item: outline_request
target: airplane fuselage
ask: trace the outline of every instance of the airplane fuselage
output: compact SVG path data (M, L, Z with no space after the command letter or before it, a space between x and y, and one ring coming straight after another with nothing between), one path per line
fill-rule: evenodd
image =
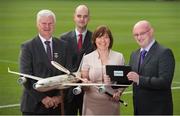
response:
M39 80L33 85L34 89L36 89L38 91L43 92L48 91L54 89L63 89L71 87L69 86L64 86L63 83L75 83L79 81L79 79L71 75L57 75L59 76L55 76ZM77 73L72 73L75 75L77 75Z

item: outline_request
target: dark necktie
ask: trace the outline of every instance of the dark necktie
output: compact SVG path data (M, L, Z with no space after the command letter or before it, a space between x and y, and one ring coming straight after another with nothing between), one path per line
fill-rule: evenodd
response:
M147 51L146 50L142 50L140 54L140 58L141 56L140 60L140 64L142 64L146 55Z
M78 40L78 50L79 52L82 47L82 34L79 34L78 37L79 37Z
M45 41L46 46L46 50L48 58L51 62L52 59L51 50L50 44L50 41Z

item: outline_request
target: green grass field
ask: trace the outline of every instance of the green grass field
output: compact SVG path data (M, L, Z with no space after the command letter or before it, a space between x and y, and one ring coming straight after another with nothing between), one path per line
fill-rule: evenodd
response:
M17 84L17 78L18 76L7 73L7 67L10 67L12 70L19 71L19 67L18 62L19 52L21 43L33 37L37 34L36 25L36 13L41 9L50 9L56 13L57 19L57 24L54 36L59 37L61 33L74 29L74 24L72 19L73 12L75 7L80 4L85 4L89 6L91 13L91 20L88 25L89 29L93 31L98 25L105 24L109 26L113 33L114 39L113 49L123 53L127 64L128 64L129 57L132 51L138 47L132 36L131 31L134 24L138 21L144 19L149 20L152 24L155 29L155 36L157 41L166 46L172 49L174 53L176 61L176 66L174 78L172 86L175 87L180 87L180 55L178 51L180 51L180 2L164 2L160 0L154 1L147 1L145 2L141 1L137 2L133 1L107 1L98 0L100 1L91 0L79 1L75 1L47 0L1 0L0 7L0 50L0 114L3 115L21 114L19 107L15 107L1 108L1 106L13 104L19 104L21 96L22 91L22 87ZM122 98L127 102L128 102L129 106L127 107L121 106L121 114L126 115L133 114L132 99L132 93L128 94L124 94ZM180 114L180 109L179 111L180 103L180 89L173 89L174 114ZM131 86L126 91L131 91Z

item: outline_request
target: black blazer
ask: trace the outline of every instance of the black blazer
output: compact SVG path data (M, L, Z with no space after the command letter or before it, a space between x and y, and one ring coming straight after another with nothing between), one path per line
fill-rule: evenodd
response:
M134 113L137 114L151 114L149 115L158 114L160 115L165 114L172 114L173 112L173 105L171 89L171 85L173 77L175 65L175 60L173 54L171 50L163 47L156 42L155 42L151 48L150 49L145 58L143 63L138 72L138 68L140 53L140 49L139 49L131 54L130 61L130 67L131 65L133 71L139 73L140 77L139 81L139 85L133 84L133 93Z
M22 44L21 48L20 61L20 72L23 73L32 75L44 78L57 75L62 74L62 73L51 65L49 60L48 59L46 52L40 39L39 36L37 36L31 40L26 42L27 43ZM22 96L21 107L21 111L24 112L33 112L37 114L45 114L51 111L52 110L53 112L53 109L46 109L41 102L42 99L47 96L55 96L59 94L59 90L54 90L46 92L39 92L34 89L33 90L33 85L36 81L31 79L27 79L29 80L24 84L24 91ZM67 44L63 40L59 40L55 38L54 37L52 41L53 51L53 60L63 65L64 66L66 65L67 49ZM57 109L60 111L58 108Z
M81 60L83 56L83 54L87 54L93 51L93 47L91 38L92 36L92 32L88 31L87 32L85 37L84 40L82 48L79 53L77 45L77 40L75 31L71 31L69 32L64 34L59 38L66 41L67 41L68 45L68 52L69 50L68 54L69 52L68 57L69 55L68 60L68 64L69 64L68 68L72 71L77 71L79 67Z
M67 33L65 33L59 38L62 40L63 40L67 41L68 45L68 57L67 62L68 62L67 66L69 70L73 72L77 71L81 62L81 60L83 56L83 54L87 54L93 51L94 50L93 47L91 37L92 39L92 32L88 31L87 32L85 37L84 40L82 48L79 53L77 45L77 40L75 31L71 31ZM64 94L67 94L65 101L66 99L69 103L70 102L72 101L74 96L71 89L74 89L72 88L68 91L69 92Z

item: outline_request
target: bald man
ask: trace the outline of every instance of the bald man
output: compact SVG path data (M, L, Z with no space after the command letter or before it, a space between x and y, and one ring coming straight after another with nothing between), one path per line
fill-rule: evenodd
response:
M132 30L134 38L140 47L140 48L135 51L131 54L130 61L129 63L132 68L132 72L129 72L127 76L129 80L133 81L133 96L134 114L137 115L172 115L173 113L173 102L172 98L171 85L174 73L175 64L175 60L172 52L171 49L162 46L155 40L154 35L154 30L150 23L145 20L143 20L138 22L134 25L133 32Z
M85 5L81 5L77 6L74 12L74 15L75 29L69 32L63 34L60 38L63 40L67 41L68 45L71 45L67 48L69 48L68 67L69 70L73 71L73 72L78 70L83 54L87 54L93 51L93 46L91 40L92 32L88 30L87 31L87 26L90 19L90 13L88 7ZM83 93L76 95L73 94L72 91L74 87L71 88L65 91L65 114L68 115L75 115L79 113L80 115L82 112L82 107L83 97Z

